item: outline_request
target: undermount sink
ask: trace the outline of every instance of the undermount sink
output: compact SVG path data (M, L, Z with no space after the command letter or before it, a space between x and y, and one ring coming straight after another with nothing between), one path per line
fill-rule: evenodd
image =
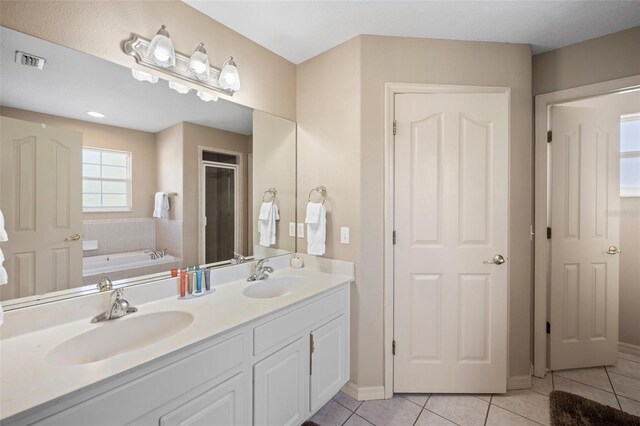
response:
M293 276L285 276L256 281L244 289L243 294L248 297L253 298L272 298L286 296L294 293L300 289L309 282L308 278Z
M58 345L46 355L45 360L48 364L63 366L85 364L103 360L144 347L164 339L177 333L191 324L194 316L186 312L178 311L166 311L141 315L135 314L118 319L107 321L94 326L95 328L74 337Z

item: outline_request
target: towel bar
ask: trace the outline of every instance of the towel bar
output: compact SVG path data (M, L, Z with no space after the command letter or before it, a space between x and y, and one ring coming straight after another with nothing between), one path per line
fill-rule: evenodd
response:
M327 190L326 186L320 185L311 190L309 193L308 200L310 203L313 192L318 192L322 197L322 204L324 204L326 199Z
M277 193L277 189L275 188L269 188L268 190L264 191L262 199L263 202L267 201L265 199L265 198L267 195L267 194L271 195L272 201L274 201L276 197Z

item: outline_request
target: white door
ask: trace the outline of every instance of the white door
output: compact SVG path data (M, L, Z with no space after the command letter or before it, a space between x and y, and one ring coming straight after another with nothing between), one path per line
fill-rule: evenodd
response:
M313 413L323 406L327 401L333 397L348 380L346 364L347 356L345 341L346 328L344 316L340 316L315 330L311 334L312 343L311 348L310 408Z
M307 418L309 402L309 338L301 338L254 365L254 426L292 426L301 424Z
M8 285L1 286L0 298L4 300L61 290L82 285L82 217L81 190L82 134L68 129L58 129L24 121L1 117L0 178L0 207L5 217L5 224L10 240L1 247L6 259L4 264L9 277Z
M507 379L507 324L508 266L504 262L508 261L508 160L509 156L508 95L504 93L476 93L472 94L401 94L395 96L395 115L397 132L395 138L395 227L397 240L394 253L394 336L396 351L394 362L394 391L399 392L448 392L452 393L483 392L505 392Z
M608 247L619 245L619 127L619 116L602 110L572 107L552 107L553 140L551 144L551 244L550 259L551 263L550 366L552 370L613 364L617 357L618 331L618 312L619 258L615 249L608 255Z

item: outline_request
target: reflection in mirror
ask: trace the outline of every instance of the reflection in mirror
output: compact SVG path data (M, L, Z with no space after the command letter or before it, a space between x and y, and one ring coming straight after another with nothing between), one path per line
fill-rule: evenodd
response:
M156 84L134 80L131 69L2 27L0 36L2 86L0 92L1 138L0 161L0 208L4 214L9 240L1 244L10 283L0 286L0 299L6 308L31 300L50 300L94 291L103 273L117 285L133 283L168 276L170 269L201 265L221 266L240 256L272 256L295 251L295 237L289 235L289 223L295 223L295 123L221 99L205 103L194 92L178 94L161 78ZM34 61L21 61L25 55L45 59L42 69L28 65ZM272 187L275 196L263 196Z

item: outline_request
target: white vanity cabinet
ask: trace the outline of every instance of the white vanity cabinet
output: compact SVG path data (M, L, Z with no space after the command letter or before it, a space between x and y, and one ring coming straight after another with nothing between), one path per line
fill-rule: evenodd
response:
M176 425L272 426L281 425L300 425L332 397L347 382L349 375L349 285L345 283L222 333L155 359L65 396L2 420L2 425L123 425L127 424L171 426Z

